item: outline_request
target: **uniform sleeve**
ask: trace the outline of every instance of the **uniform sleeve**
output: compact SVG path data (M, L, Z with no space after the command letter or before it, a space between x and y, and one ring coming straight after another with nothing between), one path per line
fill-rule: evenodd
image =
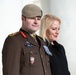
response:
M20 66L20 51L21 49L19 41L15 38L11 37L8 37L5 41L2 52L2 56L3 70L3 75L21 75L19 74Z

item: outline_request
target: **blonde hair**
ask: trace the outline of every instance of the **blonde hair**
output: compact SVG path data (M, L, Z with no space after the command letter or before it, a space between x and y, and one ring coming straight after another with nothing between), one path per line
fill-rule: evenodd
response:
M44 40L47 39L48 40L46 36L46 31L52 23L54 19L55 20L59 21L60 25L61 24L61 20L57 17L55 15L49 14L47 14L43 16L41 20L41 24L39 34Z

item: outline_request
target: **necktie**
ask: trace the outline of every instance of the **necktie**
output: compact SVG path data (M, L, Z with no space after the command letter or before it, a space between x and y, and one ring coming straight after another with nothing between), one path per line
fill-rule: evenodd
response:
M36 37L36 34L31 34L31 35L34 39L37 43Z

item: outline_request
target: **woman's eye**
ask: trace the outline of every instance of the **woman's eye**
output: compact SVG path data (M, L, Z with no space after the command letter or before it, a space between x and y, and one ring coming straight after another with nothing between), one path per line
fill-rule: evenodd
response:
M60 28L50 28L53 30L60 30Z
M56 30L56 28L52 28L52 30Z

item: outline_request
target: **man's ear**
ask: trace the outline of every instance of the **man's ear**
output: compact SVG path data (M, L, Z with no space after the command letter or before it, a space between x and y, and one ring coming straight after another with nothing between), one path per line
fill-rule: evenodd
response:
M25 18L26 17L22 16L22 20L25 20Z

